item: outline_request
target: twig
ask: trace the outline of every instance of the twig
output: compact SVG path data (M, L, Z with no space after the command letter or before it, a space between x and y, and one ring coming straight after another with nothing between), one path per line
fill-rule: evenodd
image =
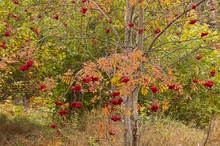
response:
M207 133L206 139L205 140L203 146L207 146L206 145L209 139L211 131L212 128L210 127L212 127L211 122L210 120L209 127Z
M155 36L147 50L143 55L145 57L146 57L150 54L149 53L157 39L168 29L171 25L184 15L191 10L191 8L187 10L182 13L178 16L175 18L177 19L175 19L168 24L159 34ZM200 2L196 4L198 6L206 0L201 0Z
M164 69L173 65L179 62L184 59L189 57L190 55L191 54L198 51L199 49L207 47L205 46L199 46L199 47L191 51L191 52L180 58L176 61L169 65L162 68L163 69Z
M4 140L6 144L10 144L9 143L5 137L1 132L0 134L1 136Z
M109 19L109 18L105 13L98 5L97 3L91 0L89 0L89 2L93 3L102 14L108 21ZM118 40L119 45L121 45L121 41L119 36L114 26L112 26L114 25L110 23L112 29L116 36Z

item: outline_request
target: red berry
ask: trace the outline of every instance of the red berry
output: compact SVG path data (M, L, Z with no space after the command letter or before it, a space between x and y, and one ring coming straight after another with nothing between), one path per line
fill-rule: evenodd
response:
M141 34L147 29L144 28L140 28L139 30L138 28L138 33Z
M84 3L88 0L82 0L82 3Z
M110 32L110 28L107 28L106 31L106 33L109 33Z
M121 97L117 99L118 101L118 103L120 106L123 101L123 98Z
M203 56L199 55L197 56L196 57L197 61L198 60L202 59L202 57Z
M120 92L116 91L117 92L113 92L111 95L114 97L120 95Z
M91 80L91 78L89 77L83 77L82 80L84 83L89 83Z
M81 108L82 106L82 102L79 102L75 101L73 102L72 102L70 106L73 107L77 108Z
M31 67L32 66L34 62L33 61L29 59L28 61L27 59L27 64L26 62L27 67Z
M25 64L20 64L20 69L23 71L28 70L30 68Z
M192 4L192 9L196 9L197 7L197 5L196 4Z
M195 24L197 21L197 19L193 19L189 21L189 24Z
M210 10L213 11L216 9L213 7L211 7Z
M46 84L42 83L40 85L40 89L42 90L46 88Z
M59 15L57 14L53 17L57 20L59 19Z
M35 30L33 26L30 27L30 28L33 32Z
M161 32L161 29L159 28L153 31L155 35L156 34L157 34Z
M67 23L63 22L63 26L67 26Z
M113 120L115 122L120 120L122 118L119 116L111 116L111 120Z
M8 31L3 34L7 37L11 36L10 35L10 33Z
M193 83L198 83L198 79L193 79Z
M114 136L116 134L116 130L112 130L108 132L110 135Z
M30 20L33 21L34 19L34 17L30 16Z
M153 93L157 93L159 90L157 86L153 86L152 85L151 90Z
M87 7L83 7L80 9L80 13L81 11L84 15L87 11L89 9Z
M128 25L129 27L133 27L134 25L134 23L129 23Z
M159 105L158 104L154 104L150 106L151 110L153 111L157 111L159 109Z
M91 80L94 81L98 81L100 79L98 77L92 76L91 75Z
M113 99L111 103L114 105L118 105L118 99Z
M2 42L0 45L0 47L5 48L5 46L6 42Z
M26 39L25 42L27 42L27 43L31 41L28 39Z
M122 83L126 83L131 80L129 79L131 78L126 77L122 77L121 81Z
M64 103L57 101L53 102L57 105L62 105Z
M67 112L64 108L64 110L61 110L58 112L61 116L67 114Z
M175 89L176 85L174 84L170 84L169 83L168 88L172 90L173 89Z
M104 105L106 107L108 107L110 103L109 101L106 101Z
M202 32L201 35L201 37L207 36L208 34L208 32Z
M210 76L214 76L216 73L216 71L215 70L211 70L210 72Z
M108 23L110 23L111 25L112 21L111 19L110 19L108 19Z
M42 18L42 15L39 14L38 17L39 19Z
M61 131L58 129L56 129L57 135L61 135Z
M19 4L18 0L14 0L14 4Z
M214 81L210 80L207 80L204 84L205 87L210 87L210 88L214 85Z
M72 90L76 91L80 91L82 87L81 86L80 84L76 84L76 85L72 87Z
M55 123L50 125L52 128L56 128L57 126Z

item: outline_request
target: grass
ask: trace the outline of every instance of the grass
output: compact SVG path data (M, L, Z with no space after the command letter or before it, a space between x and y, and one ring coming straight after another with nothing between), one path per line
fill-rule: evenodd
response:
M122 126L121 122L114 124L114 126L118 131L117 135L111 136L106 132L106 128L109 128L108 119L101 116L96 113L91 113L87 115L86 114L87 120L83 119L83 124L78 122L78 126L72 126L72 123L65 123L65 126L60 128L62 135L57 135L56 130L47 125L39 124L26 118L18 118L8 119L6 116L0 115L0 145L9 146L123 146L123 133ZM204 130L193 128L188 127L182 123L176 121L172 121L167 119L162 119L154 122L148 123L147 126L141 126L141 133L140 146L203 146L206 141L206 146L220 146L220 119L217 119L212 122L210 128L204 129ZM83 129L80 127L84 127Z

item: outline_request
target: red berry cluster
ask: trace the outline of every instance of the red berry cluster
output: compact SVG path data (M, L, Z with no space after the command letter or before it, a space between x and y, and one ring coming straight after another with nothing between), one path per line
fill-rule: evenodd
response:
M197 19L193 19L189 21L189 24L195 24L197 21Z
M130 78L129 78L125 76L124 75L121 79L122 84L123 83L126 83L130 81Z
M46 84L42 83L40 85L40 89L42 90L46 88Z
M157 104L152 104L150 107L151 110L154 111L160 110L159 109L159 105Z
M33 32L35 32L36 35L39 35L38 30L37 32L37 28L36 30L32 25L30 28Z
M0 45L0 48L1 46L4 50L6 42L3 41Z
M161 32L161 29L159 28L153 31L155 35L156 34L157 34Z
M201 35L201 37L207 36L208 34L208 32L202 32Z
M27 60L26 64L22 64L21 63L20 68L22 71L29 70L30 66L31 68L34 62L30 59L28 60Z
M214 85L214 81L212 80L207 80L204 84L205 87L210 87L210 88Z
M153 93L157 93L159 90L160 89L156 86L152 86L151 89L151 90Z

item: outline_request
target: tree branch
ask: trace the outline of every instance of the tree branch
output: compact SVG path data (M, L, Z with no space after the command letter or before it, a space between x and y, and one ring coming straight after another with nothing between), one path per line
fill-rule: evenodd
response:
M92 3L93 3L101 13L108 21L109 19L109 18L105 13L98 5L97 3L91 0L88 1ZM112 29L116 36L118 40L119 46L121 45L121 41L119 36L114 26L112 26L114 25L110 23Z
M191 10L193 10L191 8L187 10L182 13L178 16L175 18L177 19L175 19L168 24L159 34L155 36L147 50L143 55L145 57L146 57L150 54L149 53L157 39L167 30L170 26L185 14ZM196 4L198 6L204 2L205 2L205 0L201 0L200 2Z

